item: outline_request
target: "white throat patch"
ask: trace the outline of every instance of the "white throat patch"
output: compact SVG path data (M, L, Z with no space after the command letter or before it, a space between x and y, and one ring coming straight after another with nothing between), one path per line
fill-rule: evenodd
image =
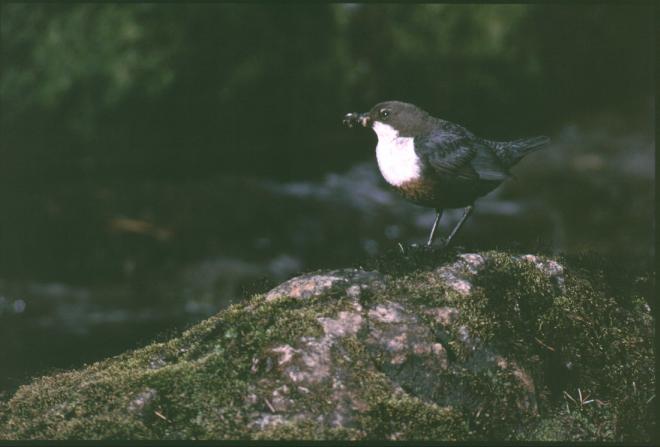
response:
M404 183L419 178L421 171L419 159L415 153L413 139L412 137L399 137L397 131L389 125L376 121L372 127L378 137L378 142L376 150L376 154L379 168L381 173L387 182L394 186L399 186Z

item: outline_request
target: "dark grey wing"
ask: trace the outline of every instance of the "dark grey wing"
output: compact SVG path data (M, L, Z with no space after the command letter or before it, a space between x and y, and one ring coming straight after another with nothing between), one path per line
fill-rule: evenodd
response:
M418 156L424 160L436 172L446 178L467 181L485 180L490 181L502 181L509 177L507 170L499 160L491 148L482 140L471 135L451 133L442 131L437 131L430 134L415 138L415 150Z
M492 147L482 140L477 138L472 141L477 147L477 156L471 161L472 166L478 174L480 179L490 181L503 181L512 176L511 175L507 167L504 165L495 152Z

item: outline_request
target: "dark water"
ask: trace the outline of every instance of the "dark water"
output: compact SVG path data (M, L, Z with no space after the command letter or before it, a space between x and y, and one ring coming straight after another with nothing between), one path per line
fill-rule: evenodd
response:
M22 187L7 188L0 193L3 214L0 218L0 340L0 389L7 393L36 375L81 365L144 344L207 317L230 304L308 269L347 266L399 243L424 242L434 217L433 211L408 204L387 189L377 172L375 160L369 159L341 173L331 173L315 181L282 182L246 177L221 177L182 182L113 181L63 182L32 190ZM653 134L649 131L618 131L605 123L566 126L554 135L551 147L524 160L514 171L516 178L477 203L476 211L455 242L469 251L505 247L531 251L572 252L591 250L608 255L646 259L653 256L654 174ZM460 216L460 209L447 212L441 226L445 234Z

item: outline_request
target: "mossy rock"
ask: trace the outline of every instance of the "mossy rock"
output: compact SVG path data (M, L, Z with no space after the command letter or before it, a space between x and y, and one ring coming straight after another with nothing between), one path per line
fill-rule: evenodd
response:
M353 440L376 439L407 440L585 440L650 441L654 428L654 323L646 291L653 290L653 275L630 272L627 276L591 258L551 258L496 252L463 254L420 251L377 261L379 271L349 269L318 272L292 279L272 291L232 306L166 342L160 342L73 371L42 377L22 387L7 401L0 403L0 439L314 439ZM606 280L616 275L616 285Z

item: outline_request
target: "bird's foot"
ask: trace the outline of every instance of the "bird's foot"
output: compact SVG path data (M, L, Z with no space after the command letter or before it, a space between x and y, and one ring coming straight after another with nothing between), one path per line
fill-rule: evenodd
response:
M424 246L426 250L431 251L440 251L446 249L448 245L448 240L445 238L438 237L435 241L435 243L428 244L428 243Z
M398 246L403 256L417 252L422 251L426 249L426 245L420 245L416 243L408 244L400 242L398 242Z

